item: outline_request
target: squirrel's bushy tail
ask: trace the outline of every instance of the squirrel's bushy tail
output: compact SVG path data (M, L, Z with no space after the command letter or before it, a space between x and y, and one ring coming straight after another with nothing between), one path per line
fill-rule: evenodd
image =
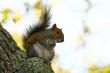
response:
M27 49L28 51L28 48L26 44L27 44L27 40L28 40L31 35L32 37L32 34L39 32L44 30L49 26L51 17L50 13L50 9L52 9L46 6L44 6L42 10L42 12L40 18L40 19L37 24L31 26L27 29L26 30L26 34L22 36L23 44L24 49Z

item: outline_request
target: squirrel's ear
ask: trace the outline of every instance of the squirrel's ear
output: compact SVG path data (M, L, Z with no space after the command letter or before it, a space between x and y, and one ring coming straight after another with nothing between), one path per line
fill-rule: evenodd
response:
M52 31L53 30L57 28L57 25L55 23L52 27Z
M55 24L52 26L55 28L58 26Z

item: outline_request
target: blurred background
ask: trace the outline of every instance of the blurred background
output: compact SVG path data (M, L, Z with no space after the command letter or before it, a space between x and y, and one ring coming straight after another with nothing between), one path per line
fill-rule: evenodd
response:
M3 27L7 29L16 41L18 43L17 44L22 48L20 49L25 51L22 47L22 43L21 38L23 33L25 33L25 29L28 28L28 25L36 24L42 11L42 4L46 4L52 7L51 9L52 9L51 13L52 15L51 24L52 26L55 22L60 29L61 27L63 31L65 36L65 40L63 43L57 44L57 46L55 48L56 55L53 60L52 62L52 66L55 72L56 73L110 73L110 0L0 0L0 22L2 23Z

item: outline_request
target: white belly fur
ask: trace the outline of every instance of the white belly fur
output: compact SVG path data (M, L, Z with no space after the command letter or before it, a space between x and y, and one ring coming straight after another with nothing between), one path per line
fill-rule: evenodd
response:
M46 48L42 45L38 43L35 43L37 44L33 44L35 45L33 46L36 51L36 52L38 55L38 57L42 58L48 61L49 61L53 58L55 53L54 52L54 48L49 49L51 48Z

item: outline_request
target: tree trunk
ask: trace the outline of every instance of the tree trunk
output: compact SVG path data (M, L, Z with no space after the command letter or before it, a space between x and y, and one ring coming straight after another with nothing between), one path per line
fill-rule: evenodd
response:
M30 58L28 57L27 56L25 52L20 50L20 49L15 42L9 33L3 28L1 24L0 25L0 73L54 73L51 67L51 64L47 63L49 64L45 63L45 62L44 60L37 57Z

